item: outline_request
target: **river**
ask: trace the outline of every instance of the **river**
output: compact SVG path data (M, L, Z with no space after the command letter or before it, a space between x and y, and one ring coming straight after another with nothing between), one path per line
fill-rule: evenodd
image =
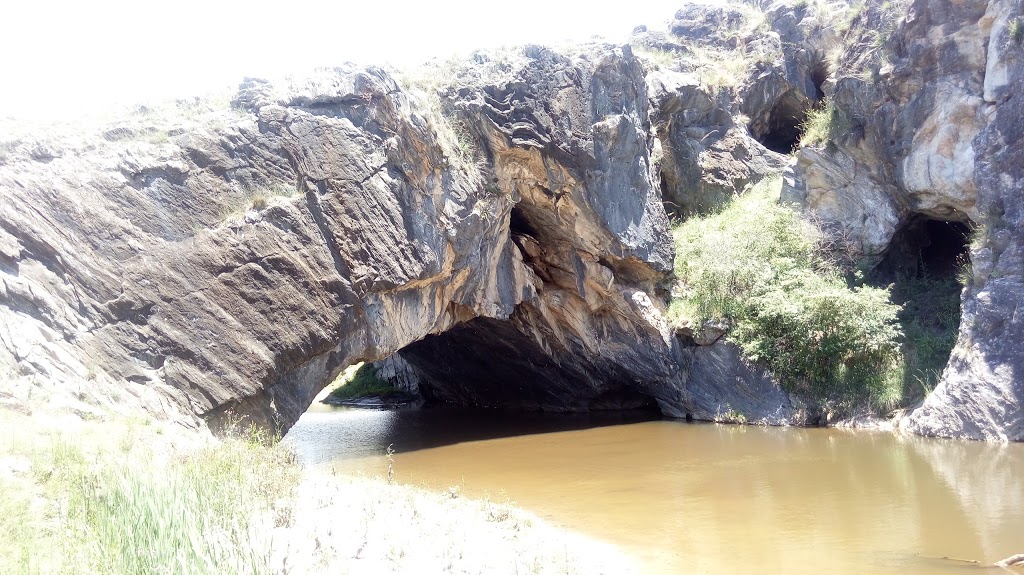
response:
M752 427L653 420L644 414L530 415L448 409L372 411L314 405L285 437L304 464L330 464L343 473L385 476L384 450L393 444L396 480L437 489L459 486L465 495L507 500L558 525L616 544L636 558L647 573L811 573L930 574L988 572L963 560L990 563L1024 550L1024 446L948 441L864 431Z

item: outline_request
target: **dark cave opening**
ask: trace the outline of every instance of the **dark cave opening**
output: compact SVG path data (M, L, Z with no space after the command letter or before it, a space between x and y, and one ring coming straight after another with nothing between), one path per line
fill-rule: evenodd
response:
M929 219L925 224L925 230L928 243L922 247L920 273L928 273L938 275L955 275L959 267L967 262L969 258L969 251L968 247L971 230L965 223L944 221Z
M773 124L772 128L760 139L761 143L768 149L781 154L789 154L798 143L800 136L800 130L796 127L779 123L781 124Z
M809 71L811 80L815 90L815 99L819 101L825 96L823 86L829 75L829 65L824 54L819 52L815 54Z
M757 140L768 149L781 154L789 154L798 144L802 134L801 125L807 113L807 107L806 98L801 99L793 93L788 93L779 99L769 113L766 124L758 131L754 133Z
M911 218L893 237L882 259L875 267L872 274L877 281L891 282L903 277L939 279L944 278L955 278L959 270L969 264L969 241L971 230L966 222L937 220L920 214Z
M538 237L538 233L521 207L517 205L511 209L509 229L512 236L521 235L527 235L535 238Z
M904 336L902 349L904 365L903 395L906 404L920 400L937 385L957 339L960 321L961 292L970 270L969 248L970 228L966 222L937 220L923 215L912 216L894 235L882 259L869 274L869 283L878 286L891 286L891 300L902 306L898 319Z
M458 325L441 334L431 335L402 349L399 353L418 372L420 389L428 406L446 405L463 407L508 409L527 412L536 411L556 413L635 410L660 413L653 398L640 392L632 380L596 363L560 361L534 339L533 335L522 330L515 317L510 320L476 318Z

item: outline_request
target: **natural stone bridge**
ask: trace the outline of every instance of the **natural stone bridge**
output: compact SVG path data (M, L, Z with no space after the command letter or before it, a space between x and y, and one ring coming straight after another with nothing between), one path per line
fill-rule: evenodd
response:
M766 423L802 422L804 416L768 376L740 361L733 346L673 333L664 316L674 255L663 200L684 212L716 201L788 162L759 143L790 142L797 116L822 98L821 62L806 56L822 38L783 5L774 10L772 24L787 40L785 66L765 70L739 99L750 126L738 123L737 104L696 84L688 74L646 70L628 47L592 46L574 56L532 46L496 66L481 55L477 74L447 94L443 114L427 99L414 97L382 70L343 68L289 83L245 82L235 99L235 112L210 112L169 126L151 115L108 127L100 137L27 135L8 146L12 153L0 169L0 374L8 382L0 401L25 410L41 402L77 410L143 408L157 415L218 427L237 415L287 429L338 371L355 362L384 358L398 351L422 372L433 397L468 405L578 410L657 405L666 415L711 419L727 406ZM979 46L1006 29L1009 2L994 0L942 12L947 22L911 22L902 30L906 59L897 63L925 89L896 93L903 79L876 87L840 83L833 94L869 111L859 136L825 152L804 150L788 171L786 197L847 228L865 256L881 256L895 235L922 217L985 225L987 243L974 247L975 279L967 294L959 343L941 386L910 421L915 432L1020 440L1024 330L1015 310L1021 300L1021 113L1012 78L1021 79L1021 62L1005 52L979 59L916 62L943 41L928 26L952 26ZM965 116L964 105L974 113L961 136L926 127ZM950 149L961 170L917 169ZM680 12L672 32L684 37L701 15Z

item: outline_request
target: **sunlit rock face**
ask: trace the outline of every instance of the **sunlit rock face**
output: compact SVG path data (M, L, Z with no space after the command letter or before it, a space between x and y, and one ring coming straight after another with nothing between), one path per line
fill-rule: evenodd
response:
M713 210L761 178L786 167L784 201L797 204L844 239L844 248L872 262L916 217L978 225L959 341L940 385L906 423L915 433L989 439L1023 439L1024 331L1016 310L1024 299L1024 257L1020 208L1024 179L1021 46L1011 33L1016 12L1010 2L917 0L882 48L890 58L871 75L825 78L824 54L841 39L800 2L775 4L754 14L751 7L694 5L679 12L665 33L637 32L631 47L593 44L562 51L532 46L468 59L441 91L419 88L380 69L343 67L288 82L245 81L228 109L182 104L170 113L144 109L112 124L69 132L4 129L0 156L0 403L19 409L59 408L84 413L140 409L196 427L220 428L241 417L286 430L342 368L355 362L384 360L399 351L425 396L436 402L558 411L656 407L669 416L718 420L728 413L769 424L802 423L805 415L759 366L746 364L726 338L674 332L665 318L674 257L665 205L677 217ZM827 98L850 117L852 127L826 147L801 149L790 159L803 115ZM695 45L756 54L739 81L709 77ZM641 50L668 54L670 63L656 66Z
M4 392L9 401L29 404L42 379L48 382L44 392L87 405L140 405L158 414L221 426L234 414L286 428L306 409L316 392L342 367L358 360L382 358L411 342L473 316L507 317L522 300L535 296L533 277L506 231L512 198L493 194L449 164L433 127L389 76L379 70L331 70L293 86L244 85L237 101L242 110L221 127L195 126L154 145L134 139L98 143L95 149L73 149L45 162L26 158L0 168L3 290L0 294L4 358L15 373L16 386Z
M916 0L910 4L904 19L883 47L889 61L875 71L875 82L862 78L844 78L836 84L831 97L855 128L823 150L802 149L788 172L783 199L796 202L842 231L850 246L869 259L882 255L895 234L920 217L970 224L976 230L970 253L973 277L964 292L959 338L939 386L910 417L906 427L920 434L995 440L1024 440L1024 326L1017 311L1024 302L1024 237L1020 209L1024 192L1024 129L1019 88L1024 72L1021 44L1010 32L1019 13L1014 3L1000 0L953 3L940 0Z
M82 411L100 405L128 410L140 406L159 415L220 428L240 417L287 429L339 370L355 361L380 360L402 349L423 378L424 393L438 401L565 411L659 406L667 414L712 419L728 406L746 406L748 419L789 423L789 398L768 378L768 395L752 398L729 380L734 374L688 380L695 347L677 339L664 315L674 251L650 153L654 139L645 70L629 48L595 45L574 56L531 46L448 96L444 117L380 70L337 69L287 84L247 81L236 96L234 113L171 129L164 138L151 138L144 118L128 122L109 140L55 153L43 160L26 153L0 168L3 292L4 362L14 370L7 402L28 407L38 388ZM476 377L486 372L502 380L495 386Z

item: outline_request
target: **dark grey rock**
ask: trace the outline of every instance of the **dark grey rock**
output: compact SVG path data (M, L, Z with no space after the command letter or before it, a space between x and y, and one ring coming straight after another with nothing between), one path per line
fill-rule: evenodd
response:
M789 397L763 368L743 361L739 349L733 344L721 340L711 345L693 347L688 350L691 360L686 390L685 417L705 420L783 425L798 421L800 415L793 405Z

